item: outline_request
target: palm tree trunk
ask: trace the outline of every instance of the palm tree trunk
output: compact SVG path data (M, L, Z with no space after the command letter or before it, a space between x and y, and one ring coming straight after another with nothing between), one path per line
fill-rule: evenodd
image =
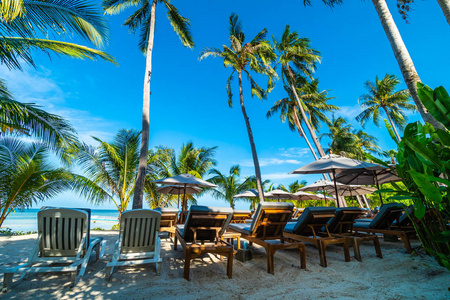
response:
M444 126L439 122L430 114L428 112L419 99L416 86L420 79L407 49L404 43L387 5L386 0L372 0L390 44L396 58L406 84L421 116L425 122L432 124L436 128L444 129Z
M450 2L447 0L437 0L443 12L446 19L450 26Z
M291 88L294 94L299 108L303 119L309 131L315 145L321 157L326 155L323 149L320 144L314 129L312 127L306 114L302 104L300 100L296 90L294 84L291 84ZM288 64L286 64L286 67L291 77L292 82L296 81L295 80L295 77L293 73Z
M300 137L304 137L305 140L313 155L316 161L317 160L318 160L317 154L316 154L303 129L300 122L299 123L299 118L296 110L294 108L293 113L294 114L293 116L294 122L297 128ZM327 178L325 174L323 174L324 179L327 180Z
M150 27L146 57L146 65L144 81L143 102L142 125L142 130L140 154L138 171L135 188L132 209L141 209L143 202L143 195L145 178L147 165L149 142L149 125L150 119L149 115L150 105L150 88L152 64L152 54L154 41L155 21L155 15L157 0L153 0L151 11Z
M384 107L382 107L384 110L388 118L392 128L393 128L393 129L398 141L399 141L400 143L401 139L398 132L396 127L394 123L393 122L393 121L386 108Z
M264 203L264 198L263 193L261 176L260 167L255 144L248 116L247 115L243 99L243 93L242 84L241 71L238 71L239 84L240 102L241 107L243 116L246 124L248 135L251 147L252 155L254 164L256 181L258 196L260 203Z

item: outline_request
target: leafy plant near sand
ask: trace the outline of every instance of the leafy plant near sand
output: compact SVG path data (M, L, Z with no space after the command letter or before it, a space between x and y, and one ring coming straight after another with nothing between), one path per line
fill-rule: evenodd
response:
M71 187L71 183L73 179L73 174L62 168L54 168L49 162L48 158L50 154L49 148L46 144L34 142L30 143L16 137L5 137L0 140L0 227L10 213L17 209L29 208L33 204L39 201L43 201Z
M450 120L448 116L450 112L450 98L444 87L439 87L434 90L418 82L418 93L422 102L429 112L435 118L444 125L447 130L437 129L428 123L423 124L419 122L410 123L406 126L403 139L399 142L396 138L390 126L386 123L392 137L396 141L398 148L396 169L399 175L404 181L406 189L402 188L394 183L392 189L384 191L393 192L397 194L388 198L394 200L413 200L415 205L414 216L411 216L418 236L424 248L442 265L450 270L450 232L448 228L447 221L450 215L450 131Z

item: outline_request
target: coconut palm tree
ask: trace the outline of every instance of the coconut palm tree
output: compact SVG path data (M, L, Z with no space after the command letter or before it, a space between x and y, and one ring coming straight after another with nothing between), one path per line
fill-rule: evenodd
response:
M249 180L248 178L242 182L239 181L240 171L240 165L233 165L229 171L229 176L220 172L219 170L215 169L210 170L209 174L214 176L211 178L209 178L209 181L219 186L215 189L211 189L212 196L217 199L222 199L228 202L233 210L237 199L234 196L243 192L250 188Z
M375 82L366 81L365 86L368 92L368 93L361 96L359 100L362 100L361 107L365 110L357 116L356 120L360 122L364 126L366 121L371 118L376 126L380 128L381 111L380 113L381 108L387 116L398 140L400 141L400 137L396 127L403 129L407 122L407 117L404 111L416 111L416 106L410 103L410 94L408 90L395 91L396 88L400 81L395 75L386 74L383 79L380 80L377 75Z
M79 165L85 176L78 176L75 180L74 186L76 191L95 204L101 204L107 202L112 202L117 208L119 215L119 224L122 213L127 210L128 204L135 187L139 158L140 133L136 131L121 129L115 136L112 142L108 143L98 138L92 137L99 143L99 147L93 147L85 144L81 145L77 156Z
M101 58L108 61L115 62L111 56L101 51L72 43L65 42L48 39L48 35L60 36L72 34L91 42L96 46L101 46L105 44L108 34L106 22L100 12L91 2L83 0L76 1L52 0L47 1L25 0L21 1L3 1L0 16L1 20L0 33L0 62L11 69L21 69L21 63L25 62L35 66L31 53L35 49L76 58L87 59Z
M420 100L417 91L417 83L421 81L419 76L415 68L414 64L404 43L400 33L391 14L388 6L385 0L372 0L373 4L381 22L383 28L391 46L405 82L409 90L417 109L425 122L432 124L435 128L439 128L445 130L444 126L431 115L426 109ZM341 4L344 0L322 0L325 4L332 7L337 4ZM449 15L450 8L444 8L443 8L445 16ZM304 0L304 5L310 5L312 1L308 0ZM450 6L447 1L443 0L438 0L440 4L441 2L446 3L446 7Z
M325 154L309 118L306 113L302 99L299 96L296 88L297 78L297 74L306 76L312 78L316 65L321 59L320 54L316 49L311 48L309 39L305 38L300 38L297 32L291 32L289 25L287 25L279 42L274 39L274 44L278 54L278 62L282 66L281 71L283 82L289 86L294 96L302 118L307 128L318 151L320 156L324 156Z
M47 145L43 143L33 142L29 142L17 137L1 137L0 143L0 228L8 215L17 209L23 209L31 207L35 203L46 200L71 187L71 183L73 179L73 175L64 168L54 168L49 158L51 154Z
M250 209L256 210L257 206L260 202L260 198L258 197L253 197L249 198L240 198L245 201L250 202ZM271 190L275 189L274 184L274 183L269 182L271 181L267 179L261 182L261 184L264 192L267 192ZM244 179L249 182L249 189L252 189L257 190L257 184L256 177L254 176L248 176Z
M372 154L381 154L381 149L377 143L377 138L367 133L362 130L354 130L353 133L353 143L351 147L353 149L352 153L356 159L361 160L365 158L364 154L368 152Z
M320 139L325 137L330 139L329 147L328 151L333 153L340 154L352 153L353 151L352 146L354 142L354 137L352 131L353 129L351 124L348 124L346 119L342 117L336 118L333 113L330 124L328 124L329 132L321 134Z
M152 66L152 56L154 41L155 29L156 7L159 2L167 8L167 17L172 27L185 47L192 48L194 44L189 28L190 24L188 19L180 15L178 9L171 4L169 0L146 0L142 1L124 0L103 0L103 7L106 14L113 15L118 14L127 8L134 6L139 8L127 18L123 25L127 26L132 33L139 29L140 30L139 47L146 57L146 64L144 76L143 108L142 119L142 138L137 183L133 200L133 209L138 209L142 207L143 196L149 146L149 131L150 119L149 114L151 89L150 89Z
M277 76L276 71L269 65L275 60L276 56L270 43L265 39L267 35L267 29L263 29L249 42L245 43L245 35L237 15L233 13L229 19L229 27L231 47L223 45L223 50L212 48L208 48L203 50L200 56L200 60L210 56L223 58L225 67L231 67L233 70L227 81L228 104L232 108L232 95L231 84L234 74L238 73L240 102L242 113L244 118L251 147L258 193L260 202L264 202L260 167L255 144L251 127L244 103L243 95L242 74L247 75L247 78L250 82L252 96L256 95L259 99L266 99L268 93L273 87L273 81ZM260 87L251 76L251 71L268 76L268 86L267 91Z
M78 141L76 135L75 129L65 120L59 116L47 112L41 109L37 106L33 104L26 104L16 101L8 90L5 83L0 78L0 136L7 134L23 135L37 138L49 147L61 158L62 162L68 164L73 158L73 151Z

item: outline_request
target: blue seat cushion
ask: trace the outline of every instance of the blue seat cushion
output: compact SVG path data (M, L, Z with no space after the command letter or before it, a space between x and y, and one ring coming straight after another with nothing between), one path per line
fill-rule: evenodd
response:
M327 223L332 217L325 215L335 214L335 208L329 207L307 207L300 216L295 224L294 228L292 233L300 235L304 235L308 236L312 234L312 229L307 225L322 224ZM324 215L324 217L320 217L320 215Z
M370 222L361 222L358 220L356 220L353 226L355 228L365 228L369 229L370 228L369 225L370 227Z
M284 230L284 232L291 233L292 233L294 232L294 228L297 222L288 222L285 227Z
M251 229L251 224L247 223L242 223L238 224L229 224L228 228L229 228L233 230L243 234L249 235L251 234L250 227Z

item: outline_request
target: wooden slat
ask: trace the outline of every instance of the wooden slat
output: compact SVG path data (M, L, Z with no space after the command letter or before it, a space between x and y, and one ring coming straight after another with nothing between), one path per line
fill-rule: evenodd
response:
M150 239L148 244L149 246L153 246L155 241L155 237L156 231L155 227L156 225L156 220L153 218L151 218L149 219L150 223Z
M146 226L147 218L141 218L140 233L139 242L140 240L140 245L141 247L145 247L146 246L145 242L145 238Z
M63 218L55 218L57 222L56 224L57 232L57 246L56 248L61 250L62 248L63 250Z
M69 250L69 234L70 234L69 230L69 226L68 221L69 223L69 218L64 218L64 223L63 242L63 249L65 250Z
M135 242L134 247L141 247L142 245L141 238L140 240L141 232L142 218L136 218L136 223L135 238Z
M75 218L70 218L70 235L69 239L70 243L70 248L71 250L76 249L76 244L75 227Z
M50 234L51 244L51 249L56 249L56 218L50 218L51 222L50 230L51 230Z
M130 218L129 221L129 242L128 247L133 247L134 245L134 238L135 222L135 218Z
M82 219L80 218L76 218L76 228L75 232L76 236L76 243L75 247L78 248L80 242L82 237L82 229L81 231L82 225Z
M43 247L47 248L50 248L51 243L50 240L50 218L46 217L45 218L45 233L44 231L45 246Z

